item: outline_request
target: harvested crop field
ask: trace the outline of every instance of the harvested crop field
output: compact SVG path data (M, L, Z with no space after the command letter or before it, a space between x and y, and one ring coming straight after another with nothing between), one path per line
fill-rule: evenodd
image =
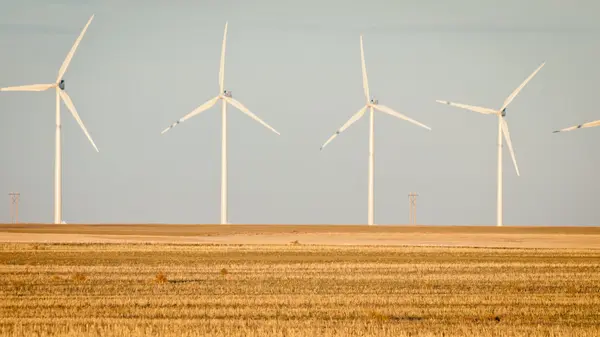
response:
M515 226L511 227L467 226L383 226L349 225L162 225L143 224L137 225L64 225L28 224L8 225L0 225L0 242L78 243L153 243L184 244L195 243L218 244L286 244L297 241L303 244L328 245L379 245L412 246L497 247L524 248L600 248L600 227L555 227Z
M70 244L0 243L0 335L15 336L385 336L518 336L600 336L600 251L593 249L552 249L312 245L294 242L282 245L160 244Z

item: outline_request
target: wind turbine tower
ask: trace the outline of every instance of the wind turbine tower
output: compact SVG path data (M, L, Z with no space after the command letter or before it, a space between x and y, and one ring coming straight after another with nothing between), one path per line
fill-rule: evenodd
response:
M366 111L369 110L369 153L368 188L368 225L374 225L374 138L374 109L384 113L409 122L430 130L431 128L404 115L397 112L386 106L379 104L378 100L370 96L367 74L364 55L363 38L361 34L360 39L361 62L362 68L363 87L366 101L366 105L364 106L356 113L340 128L321 146L321 150L336 137L361 118L362 118Z
M59 71L55 82L50 84L38 84L1 88L0 91L45 91L54 87L56 94L56 113L55 146L55 178L54 183L55 187L54 224L61 224L62 220L62 193L61 146L61 123L60 106L61 98L97 152L98 150L81 119L70 97L66 91L65 82L63 78L79 44L95 15L92 15L85 26L66 57Z
M509 105L526 85L541 69L545 65L545 61L517 88L505 100L501 108L497 110L493 109L439 100L436 102L484 114L496 115L498 119L497 161L497 226L503 226L503 185L502 162L503 135L506 140L509 150L516 172L517 176L521 176L520 175L512 145L507 123L505 119L506 114L506 110Z
M224 90L225 59L226 43L228 24L226 21L225 27L221 55L219 75L219 94L201 105L197 108L172 124L161 132L162 135L181 123L199 114L215 105L217 101L222 100L222 116L221 169L221 207L220 224L228 224L228 209L227 186L227 102L253 119L278 135L280 133L263 121L249 110L240 102L234 99L231 91Z

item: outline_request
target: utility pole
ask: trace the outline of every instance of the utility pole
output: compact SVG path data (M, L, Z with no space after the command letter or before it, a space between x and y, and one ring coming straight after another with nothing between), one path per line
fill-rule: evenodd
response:
M418 194L412 192L408 194L409 200L409 223L412 224L416 224L416 202Z
M16 224L17 222L18 224L18 210L20 195L20 193L16 192L11 192L10 194L9 192L10 202L10 210L11 222Z

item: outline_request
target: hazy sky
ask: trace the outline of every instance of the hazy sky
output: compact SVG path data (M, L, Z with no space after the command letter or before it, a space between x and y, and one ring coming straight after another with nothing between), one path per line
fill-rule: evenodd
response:
M67 90L101 152L96 153L63 104L63 220L81 223L218 223L220 209L220 109L215 107L161 136L159 131L218 93L218 67L224 24L229 21L225 85L247 107L282 133L278 137L237 110L229 108L229 221L235 223L367 223L368 118L363 118L320 152L320 145L364 104L360 67L359 34L363 32L371 92L384 104L432 127L432 132L377 112L375 119L375 223L383 224L408 222L408 192L418 192L418 222L424 224L496 224L496 166L497 118L435 103L436 98L498 109L504 100L543 61L547 64L510 105L506 116L522 176L517 177L506 148L504 152L505 224L587 225L600 223L599 128L552 134L553 130L600 118L597 101L600 85L600 5L597 1L519 0L485 1L275 1L151 1L98 1L64 0L0 1L0 87L52 82L66 54L91 14L96 14L65 76ZM0 93L0 155L2 159L0 221L9 221L9 191L21 192L21 221L46 222L53 221L54 93L50 91L39 93Z

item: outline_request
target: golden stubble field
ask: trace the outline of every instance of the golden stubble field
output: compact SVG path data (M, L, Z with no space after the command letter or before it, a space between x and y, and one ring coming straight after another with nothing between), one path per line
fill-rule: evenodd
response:
M391 226L177 225L60 225L21 224L0 226L0 336L406 336L600 336L600 227L545 227Z
M600 336L600 251L593 249L556 249L315 245L291 242L283 245L167 244L113 244L91 243L80 244L0 243L0 335L5 336L458 336Z

